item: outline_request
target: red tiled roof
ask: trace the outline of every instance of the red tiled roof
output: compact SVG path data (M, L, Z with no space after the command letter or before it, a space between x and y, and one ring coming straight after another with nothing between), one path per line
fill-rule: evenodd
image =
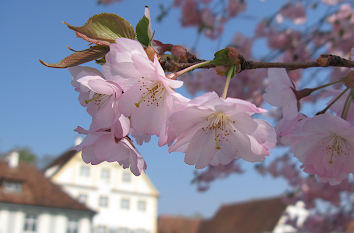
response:
M259 200L252 200L247 202L223 205L211 219L202 221L199 228L198 233L263 233L272 231L284 211L286 207L281 198L276 198Z
M201 219L199 218L191 218L179 216L173 216L163 215L158 218L158 233L197 233Z
M26 163L20 162L18 166L11 169L6 162L0 160L0 179L1 183L0 190L0 202L28 205L33 205L37 206L70 209L74 210L87 211L93 214L95 212L90 209L69 196L69 195L62 191L60 187L54 184L46 178L45 178L43 174L32 165ZM3 190L7 181L14 181L22 183L22 192L18 193L9 193Z

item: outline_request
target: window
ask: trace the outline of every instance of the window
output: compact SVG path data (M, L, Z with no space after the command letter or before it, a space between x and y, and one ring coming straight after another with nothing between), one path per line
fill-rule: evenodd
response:
M79 231L79 227L78 220L76 219L69 219L67 225L67 229L66 233L78 233Z
M109 181L110 177L110 170L105 168L104 167L101 171L101 178L107 181Z
M24 232L27 233L33 233L37 232L37 215L31 214L26 214L25 218L24 227Z
M124 198L122 199L121 200L121 209L129 209L130 203L129 199L125 198Z
M81 166L80 169L80 175L83 176L88 177L90 174L90 168L87 166Z
M104 196L100 196L99 199L99 206L102 207L108 207L108 197Z
M4 184L4 192L11 193L21 193L22 191L22 183L20 182L9 181L5 181Z
M122 181L128 183L131 181L131 176L130 172L128 172L124 171L122 174Z
M79 194L78 198L77 198L79 202L84 203L85 204L87 200L87 194Z
M95 231L95 233L106 233L106 227L104 226L98 226Z
M146 209L146 201L142 200L138 201L138 210L141 211L145 211Z

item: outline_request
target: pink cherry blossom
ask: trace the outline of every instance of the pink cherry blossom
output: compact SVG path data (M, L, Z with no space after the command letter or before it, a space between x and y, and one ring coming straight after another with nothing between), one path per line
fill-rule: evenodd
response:
M306 20L306 14L304 6L300 3L293 4L289 3L288 3L281 9L280 13L285 17L290 19L296 24L301 24L305 22Z
M100 4L109 5L115 2L120 2L123 0L98 0L99 5Z
M290 136L292 137L292 141L290 145L294 154L303 164L304 171L310 174L316 174L321 181L330 183L331 184L337 184L347 177L349 173L354 173L354 126L348 122L336 116L334 116L328 113L325 113L306 120L302 127L294 131Z
M102 67L103 73L107 80L113 81L117 83L121 86L124 91L128 90L130 87L134 86L142 75L139 71L146 68L150 70L152 65L147 61L149 61L148 57L141 44L137 41L125 38L117 38L116 43L110 44L110 51L106 55L106 63Z
M79 100L82 106L87 107L88 113L93 117L93 123L95 128L111 128L114 122L117 124L116 129L121 128L121 138L127 135L129 131L129 119L120 114L118 107L118 99L122 94L122 90L118 84L112 81L108 81L104 79L102 74L98 70L88 67L82 67L79 66L68 68L73 77L72 80L72 84L79 93Z
M220 164L225 165L238 158L253 162L259 161L263 161L266 155L269 155L269 149L274 147L276 143L275 131L269 124L262 120L250 118L253 114L265 112L265 110L258 108L249 102L243 100L232 98L222 99L214 92L210 92L205 94L190 101L186 107L179 111L174 112L170 117L167 124L168 130L169 142L176 140L175 143L169 148L169 152L176 151L185 152L185 162L198 168L204 168L209 164L214 166Z
M125 92L119 100L119 109L125 116L129 117L133 134L139 144L149 140L151 135L156 135L160 136L158 144L163 145L166 141L166 120L169 114L173 111L175 106L180 102L184 102L188 99L172 90L183 85L182 81L168 79L156 57L154 62L150 61L143 48L139 42L124 38L118 38L115 44L111 44L110 51L106 56L107 63L104 66L103 72L108 73L109 78L122 85Z
M239 0L229 0L228 3L227 8L226 8L230 16L233 17L237 16L240 12L242 12L246 10L246 5L245 1Z
M268 69L268 80L269 82L265 93L263 97L265 101L269 103L274 106L282 108L283 117L289 120L295 118L298 114L297 99L295 95L294 90L296 89L294 84L291 80L287 74L285 69Z
M290 119L283 118L277 123L276 130L277 134L280 138L281 143L285 144L289 144L289 140L286 136L290 134L303 125L307 118L306 115L299 113L298 114L295 118L288 120Z
M168 117L179 103L187 102L187 99L173 90L175 88L181 87L184 83L182 81L167 79L157 59L156 58L153 64L149 60L145 60L146 64L143 65L144 70L141 70L142 75L134 86L128 89L122 96L119 103L121 112L131 119L131 127L133 128L135 136L140 143L143 139L144 140L151 135L155 135L159 136L159 145L162 145L166 143L166 121ZM137 64L137 68L140 69L140 68Z
M323 3L329 5L336 5L343 1L344 0L322 0Z
M88 135L85 138L82 143L74 148L75 149L82 152L82 157L85 162L95 165L105 161L110 162L117 162L125 168L130 168L131 172L136 176L140 175L142 171L146 169L146 164L143 158L136 149L128 137L120 138L115 137L113 130L101 130L103 129L96 130L92 129L88 130L79 127L75 130L79 133Z

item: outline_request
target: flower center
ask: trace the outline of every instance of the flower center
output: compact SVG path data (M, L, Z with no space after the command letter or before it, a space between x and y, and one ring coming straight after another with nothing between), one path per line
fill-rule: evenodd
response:
M142 97L139 102L135 103L135 106L139 108L140 104L144 102L148 106L155 104L157 108L158 107L160 102L164 97L166 91L164 86L159 82L156 82L144 81L144 77L137 81L140 83L139 87L139 91L141 91L142 95Z
M216 144L216 149L221 149L220 144L222 140L227 140L227 136L231 135L230 134L229 127L227 127L229 122L231 122L230 118L222 112L217 112L219 113L214 113L208 116L206 120L208 121L208 123L207 127L203 127L202 130L204 131L208 130L209 131L214 131L214 140ZM234 133L237 130L233 129ZM232 121L233 124L236 121Z
M326 147L326 151L330 154L330 158L329 163L332 164L333 164L333 160L335 153L337 156L344 155L348 155L349 153L348 154L349 149L347 145L346 140L342 137L335 134L334 134L330 136L329 139L328 143Z

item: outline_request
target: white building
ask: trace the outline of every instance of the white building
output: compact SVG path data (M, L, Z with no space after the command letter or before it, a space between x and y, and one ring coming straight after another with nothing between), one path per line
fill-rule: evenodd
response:
M93 219L94 233L157 233L157 205L159 193L146 175L134 176L128 169L124 169L117 163L109 163L105 162L98 165L85 164L81 157L81 152L71 150L60 156L47 167L44 172L47 177L53 182L61 186L70 195L97 212Z
M33 165L19 162L19 156L17 152L13 152L8 156L6 161L0 159L0 233L92 233L92 218L95 212L89 209L84 205L75 200L46 178Z

